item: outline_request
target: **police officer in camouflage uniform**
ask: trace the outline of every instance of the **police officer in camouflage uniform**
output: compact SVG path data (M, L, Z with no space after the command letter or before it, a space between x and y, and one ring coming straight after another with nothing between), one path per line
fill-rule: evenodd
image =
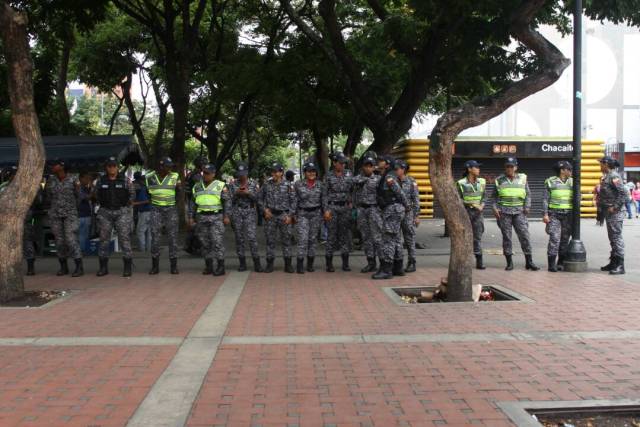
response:
M363 273L375 272L377 267L376 262L376 256L379 251L382 244L382 238L381 234L382 226L382 218L380 209L377 202L377 189L380 178L380 175L374 173L376 165L376 160L373 156L369 155L362 160L361 172L358 176L354 177L355 199L357 210L357 225L362 237L362 247L367 259L367 265L360 271Z
M515 229L525 257L527 270L536 271L540 269L533 262L527 216L531 205L530 192L526 174L516 172L518 163L516 158L510 157L505 160L505 174L500 175L495 182L495 189L493 210L502 233L503 241L503 250L507 264L505 270L509 271L513 270L512 251L512 228Z
M204 178L202 170L203 166L209 163L207 157L203 156L200 156L194 160L194 168L188 175L186 179L185 192L185 200L190 201L193 196L193 187ZM195 254L199 252L200 244L195 233L195 229L189 229L186 234L184 250L190 254Z
M31 276L35 275L35 255L36 257L34 242L35 237L34 222L34 212L40 205L42 201L42 192L39 186L39 189L34 200L25 217L23 232L23 256L27 263L27 270L26 275ZM5 177L5 181L0 184L0 194L7 188L17 173L17 167L12 165L6 173Z
M180 189L179 174L172 171L174 164L171 158L166 157L160 161L160 166L157 172L152 172L146 175L146 182L151 201L151 245L152 267L148 274L159 274L160 240L163 226L166 230L169 246L170 270L171 274L178 274L177 262L178 250L177 240L179 221L178 212L176 204L177 194Z
M225 225L231 224L228 214L231 210L231 200L228 188L224 182L215 179L216 168L215 164L207 164L202 168L203 180L194 185L192 198L189 204L190 227L196 226L196 234L202 245L202 250L205 261L205 267L203 274L208 275L221 276L225 274L224 252L225 254L224 241ZM217 260L216 270L213 269L213 259Z
M479 177L481 164L474 160L468 160L464 166L465 170L464 177L457 182L457 186L462 200L471 222L473 237L473 248L476 261L476 268L482 270L486 269L483 263L483 258L481 244L482 237L484 230L483 211L485 202L486 182L484 178Z
M78 277L83 275L82 253L79 242L79 224L77 204L80 184L76 176L68 175L63 160L56 159L52 163L51 168L52 174L47 181L45 188L45 194L50 206L48 213L48 217L51 230L54 235L60 266L57 276L68 275L67 257L73 257L75 264L75 269L71 277Z
M408 273L416 271L416 229L420 222L419 216L420 212L419 190L418 185L414 178L405 174L410 170L408 164L402 160L396 160L394 163L395 173L409 204L406 210L405 215L401 224L402 233L404 238L404 243L407 248L408 256L408 261L407 266L404 271Z
M296 270L298 274L304 274L304 262L306 256L307 258L307 272L314 272L314 262L316 251L316 246L322 220L323 192L323 184L317 179L318 175L318 169L316 164L312 161L304 164L303 168L304 178L298 181L294 184L295 196L296 226L297 240L297 266Z
M94 196L100 206L97 215L97 220L100 240L99 253L99 269L96 276L103 276L108 274L109 249L112 232L116 231L119 245L123 253L123 277L130 277L132 273L132 261L131 234L133 219L132 203L135 199L135 188L124 175L118 171L118 160L114 157L110 157L107 161L105 167L106 173L99 179L94 192Z
M295 196L293 186L288 182L283 179L284 169L282 165L276 162L272 164L271 168L272 172L272 178L266 182L260 191L259 203L265 219L264 225L267 249L267 263L264 273L272 273L274 269L275 249L277 240L280 239L283 251L286 273L295 273L291 261L291 251L292 227L295 204L294 200Z
M261 273L262 269L258 249L256 232L257 224L257 208L260 187L258 183L248 177L249 171L247 165L243 163L238 163L235 174L236 178L232 183L228 185L230 196L232 200L231 219L231 223L235 234L236 248L237 255L239 259L239 271L246 271L246 267L245 248L248 243L254 264L254 271Z
M378 204L382 212L382 241L379 249L380 269L371 277L376 280L389 279L395 276L404 276L403 263L403 244L401 232L401 225L406 213L409 203L396 175L393 166L394 160L388 156L379 156L378 161L381 174L377 189L377 196Z
M543 198L542 202L543 212L543 221L546 225L546 232L549 236L549 240L547 253L548 257L548 271L553 272L557 272L561 267L568 249L569 242L572 232L573 191L572 166L568 161L559 161L554 167L556 174L545 181Z
M350 271L349 260L349 253L351 242L351 224L352 218L351 201L353 186L353 178L346 169L348 158L341 153L336 153L333 157L333 168L324 179L323 192L323 202L324 220L328 225L328 236L325 255L327 272L334 272L333 257L334 252L340 252L342 259L342 271Z
M604 211L609 241L612 249L609 264L600 268L603 271L609 271L609 273L614 275L625 274L624 259L624 243L622 233L623 223L625 216L623 209L626 202L626 191L622 179L615 169L619 166L618 161L608 156L604 156L600 161L601 170L603 174L601 181L598 202L599 208Z

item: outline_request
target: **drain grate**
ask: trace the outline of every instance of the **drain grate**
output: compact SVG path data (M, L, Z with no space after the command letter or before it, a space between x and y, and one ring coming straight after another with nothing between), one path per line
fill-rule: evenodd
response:
M446 299L439 298L438 293L438 287L434 285L430 286L413 286L391 287L383 288L384 292L396 303L403 306L407 305L440 303L447 303ZM510 301L523 302L534 302L531 299L508 288L495 284L482 285L480 302L506 302Z

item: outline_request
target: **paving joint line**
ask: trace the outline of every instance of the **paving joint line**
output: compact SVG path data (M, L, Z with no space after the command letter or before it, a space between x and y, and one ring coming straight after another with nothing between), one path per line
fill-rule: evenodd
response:
M248 272L234 272L229 274L189 333L180 346L174 357L152 387L127 424L128 427L175 427L185 425L208 371L223 340L222 339L249 276Z

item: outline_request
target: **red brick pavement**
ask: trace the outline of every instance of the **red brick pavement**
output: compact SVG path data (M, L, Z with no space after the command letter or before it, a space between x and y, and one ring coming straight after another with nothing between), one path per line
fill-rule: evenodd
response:
M526 342L383 344L261 345L225 345L219 350L188 422L189 427L218 426L308 426L312 427L345 426L431 426L444 424L456 426L477 425L496 427L512 425L495 406L500 401L603 399L640 398L640 342L602 341L557 343L538 341Z
M69 277L59 278L43 274L27 279L27 289L82 289L57 305L38 310L30 309L22 310L0 309L0 337L81 336L186 336L209 302L224 279L201 275L197 270L174 276L167 274L152 276L146 274L136 274L130 280L115 274L101 278L90 275L74 279Z
M382 292L381 287L399 285L426 285L438 283L440 277L447 273L444 269L420 268L417 273L388 281L371 281L368 275L353 272L348 274L319 272L314 274L290 275L278 272L271 275L253 274L246 286L228 329L227 335L302 335L455 333L483 332L494 333L536 331L615 330L637 330L640 326L640 290L637 284L625 282L623 278L597 273L579 274L515 271L509 273L499 269L490 269L483 272L474 272L474 283L498 283L536 300L535 304L505 303L466 305L435 304L399 307Z
M0 347L0 426L5 427L45 427L100 427L123 426L175 354L176 348L171 346L156 347L62 347L52 348Z

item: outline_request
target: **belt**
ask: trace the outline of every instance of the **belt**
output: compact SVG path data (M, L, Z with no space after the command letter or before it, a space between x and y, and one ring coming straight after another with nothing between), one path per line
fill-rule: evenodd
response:
M272 214L275 215L279 215L285 213L285 211L283 210L278 210L269 208Z
M339 206L344 206L349 202L343 201L330 201L329 203L330 205Z
M361 208L365 208L378 207L378 204L377 203L373 204L365 204L363 203L359 205Z
M322 207L318 206L317 207L303 208L299 208L302 210L306 212L313 212L318 210Z
M222 214L224 212L222 211L200 211L202 212L197 212L197 215L211 216L214 215Z

